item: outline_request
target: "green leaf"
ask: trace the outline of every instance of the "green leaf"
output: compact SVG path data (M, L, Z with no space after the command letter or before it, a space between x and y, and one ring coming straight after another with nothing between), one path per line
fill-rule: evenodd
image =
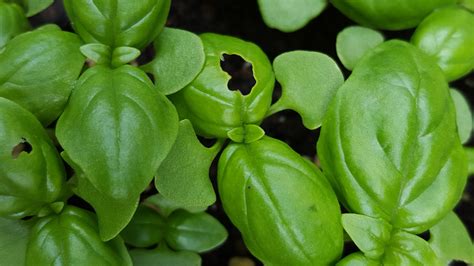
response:
M412 43L426 53L434 57L444 73L448 81L452 81L458 79L472 71L474 67L474 51L473 53L474 41L474 14L465 8L453 6L435 10L420 23L413 35L411 39Z
M465 8L466 8L472 12L474 12L474 0L458 0L458 5L460 5L464 7Z
M469 141L471 134L473 126L473 118L468 101L461 92L455 89L450 89L451 95L456 110L457 124L458 131L461 143L465 143Z
M134 47L138 49L143 49L156 38L163 28L170 8L170 4L171 0L138 0L134 1L124 0L64 0L64 6L72 25L75 30L86 43L101 43L109 46L114 49L118 47L125 46Z
M183 206L180 204L174 201L169 198L167 198L160 194L156 194L149 197L145 200L143 204L153 209L154 209L163 216L167 217L174 211L179 209L183 209L187 211L192 213L203 212L207 209L207 206L203 207L203 206L192 207L188 206Z
M224 209L232 222L241 232L246 245L254 256L267 265L329 265L335 263L342 252L343 242L343 230L340 222L341 216L339 206L335 195L328 182L319 170L300 156L284 143L269 137L265 137L249 144L232 143L224 150L219 160L218 169L218 184L219 192Z
M42 210L47 213L50 205L59 200L65 195L65 172L64 167L55 147L40 123L33 115L17 104L7 99L0 97L0 211L0 215L15 218L20 218L37 214Z
M427 242L421 238L415 235L401 231L400 231L393 234L389 244L386 249L381 265L427 265L440 266L442 265L435 253Z
M453 260L463 261L467 263L474 263L474 259L472 249L473 242L470 238L469 233L459 218L454 212L450 212L446 217L429 230L431 236L429 242L432 248L436 253L445 266L446 265Z
M93 43L89 44L86 44L80 47L80 50L82 54L97 64L103 64L108 65L111 61L111 57L112 51L110 47L109 46L98 43Z
M324 172L339 195L340 202L351 212L384 219L393 226L415 234L426 231L446 215L460 199L466 182L467 172L467 163L456 130L456 115L447 84L441 72L432 59L407 42L392 40L379 45L358 64L346 82L339 90L330 107L323 123L320 137L318 141L318 154Z
M260 11L265 22L270 28L274 28L284 32L293 32L305 26L310 21L317 16L323 11L327 4L327 0L258 0Z
M303 120L303 124L309 129L315 129L320 126L330 102L336 93L337 89L343 84L344 78L338 66L331 58L324 54L316 52L302 51L294 51L282 54L277 57L273 64L276 77L279 82L282 86L282 97L269 109L269 115L285 109L291 109L299 113Z
M210 148L204 147L197 138L189 120L184 120L180 122L178 136L170 152L160 166L155 179L155 185L157 189L164 197L169 199L182 207L206 207L211 205L216 201L216 196L211 182L209 176L209 171L211 164L221 147L221 143L216 143L216 145Z
M141 52L137 49L132 47L128 47L124 46L125 47L119 47L115 48L112 54L112 57L111 66L115 68L121 66L130 62L134 60L140 56Z
M465 147L464 150L468 163L468 174L470 175L474 175L474 148L470 147Z
M47 8L52 4L53 4L54 0L6 0L6 2L11 2L16 3L24 8L27 17L30 17L42 11Z
M231 37L215 34L207 33L200 35L204 45L206 57L205 66L198 76L185 88L170 96L177 109L181 119L189 119L193 125L198 135L211 138L227 138L227 131L251 124L260 124L264 118L271 103L272 94L274 85L274 76L270 62L262 50L255 44ZM239 56L252 65L253 75L256 82L249 94L244 95L238 90L231 91L227 86L232 77L220 67L225 54Z
M392 226L382 219L378 219L358 214L342 214L342 224L345 230L358 247L364 254L367 257L371 259L379 259L384 253L386 244L390 241Z
M251 143L260 139L265 135L265 131L259 126L250 124L251 125L244 125L241 127L230 130L227 134L229 138L230 139L235 142L244 143Z
M66 157L77 173L82 173L91 184L83 183L85 187L94 187L98 195L80 188L81 182L79 182L79 192L93 206L98 214L101 234L104 240L112 238L126 225L131 218L140 194L150 183L159 166L170 150L178 132L178 120L176 112L171 103L162 95L155 90L145 73L129 65L125 65L114 70L100 65L90 69L83 74L78 82L65 111L57 123L56 134L58 139L65 151ZM105 213L115 212L126 212L120 220L108 219ZM127 208L122 208L121 203L125 203ZM103 215L99 209L105 212ZM104 233L104 228L108 233Z
M131 221L127 226L121 233L121 235L127 244L134 245L132 246L145 248L151 246L160 242L163 238L168 229L167 227L165 218L157 213L156 211L150 208L145 205L140 205L137 210Z
M54 215L43 218L33 227L26 254L26 266L32 265L36 266L61 264L62 265L132 265L132 263L125 246L123 242L120 238L116 238L108 242L102 242L99 236L98 231L97 223L93 214L75 207L69 206L59 215Z
M364 256L364 254L360 252L356 252L349 255L344 258L337 263L336 266L380 266L379 262L375 260L372 260Z
M339 0L329 0L333 5L346 16L362 25L378 29L393 30L401 30L415 27L429 14L438 7L456 3L457 0L419 0L415 1L411 0L400 0L384 1L362 0L355 1Z
M5 46L8 41L17 35L26 31L30 28L29 23L21 7L15 4L12 4L0 2L0 25L2 25L0 28L0 50Z
M84 62L84 58L79 51L80 41L76 34L51 29L49 30L38 30L21 34L10 41L0 55L0 96L14 101L33 113L44 125L48 125L58 117L63 111L74 84L82 69Z
M379 31L373 30L369 28L358 26L351 26L347 27L338 33L336 41L336 48L337 54L342 63L348 70L352 70L355 66L366 53L370 51L378 45L384 42L384 37Z
M161 244L157 249L152 250L136 249L132 249L130 252L133 262L134 266L187 266L201 266L201 259L199 255L193 252L185 251L178 251L180 252L173 251Z
M206 252L222 244L227 239L228 233L222 224L214 217L204 212L198 213L190 213L184 210L177 210L170 215L168 219L168 230L165 238L168 245L175 250L180 250L200 252Z
M15 266L25 266L25 257L32 224L31 222L27 222L20 220L13 220L2 218L0 216L0 256L2 260L2 265Z
M155 80L155 84L156 88L166 95L172 94L180 90L193 81L202 69L204 65L205 58L204 49L201 39L196 35L190 32L182 30L170 28L165 28L154 42L155 58L149 63L141 67L145 71L153 75Z

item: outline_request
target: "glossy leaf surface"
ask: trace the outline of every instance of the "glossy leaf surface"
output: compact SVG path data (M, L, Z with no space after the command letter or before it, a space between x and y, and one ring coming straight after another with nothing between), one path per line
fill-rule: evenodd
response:
M48 7L52 4L53 4L54 0L6 0L6 2L12 2L22 6L26 12L26 16L30 17L42 11Z
M32 225L31 222L27 222L18 220L12 220L0 217L0 256L2 260L2 265L17 266L25 266L25 256L31 229Z
M167 228L166 221L164 217L160 215L154 210L144 205L138 206L138 208L132 220L123 231L121 234L127 244L130 244L136 247L141 247L145 248L151 246L160 242L163 238L168 229Z
M276 77L282 88L282 96L270 109L270 113L285 109L291 109L299 113L303 120L303 124L309 129L315 129L321 125L322 121L330 102L336 93L337 89L343 84L344 78L336 62L326 55L318 52L300 51L295 51L282 54L277 57L273 64Z
M414 27L420 23L432 10L445 5L456 3L456 0L416 0L418 1L408 0L376 1L371 0L331 0L331 3L345 15L351 19L362 25L379 29L394 30L400 30Z
M155 180L155 185L157 189L163 196L184 207L206 207L211 205L216 201L216 196L209 177L209 169L221 145L218 142L215 147L208 148L204 147L199 141L189 120L181 120L177 138L170 152L159 168Z
M301 157L285 144L277 140L265 136L261 140L248 144L231 143L224 151L219 161L218 170L218 181L219 193L225 210L232 222L242 233L245 243L251 252L265 264L274 265L318 265L335 263L342 252L343 239L340 209L335 195L326 179L317 168Z
M155 85L157 89L166 95L174 93L180 90L190 83L199 73L203 68L205 59L204 48L201 39L196 35L190 32L182 30L170 28L165 28L154 42L155 59L141 68L148 73L153 74L155 81Z
M17 35L28 30L30 27L29 23L21 7L15 4L0 2L0 50L5 46L8 41Z
M327 4L327 0L258 0L260 11L265 22L270 28L274 28L286 32L290 32L295 31L303 27L311 20L317 16L323 11Z
M364 254L360 252L356 252L349 255L345 257L335 265L340 266L380 266L379 262L375 260L372 260L364 256Z
M450 212L446 217L429 230L431 236L429 242L432 248L436 253L440 259L445 265L449 262L453 260L463 261L467 263L474 263L474 255L472 252L472 248L473 244L468 231L459 218L454 212Z
M167 225L168 229L166 236L166 241L169 246L175 250L183 250L199 252L203 252L208 251L222 244L227 239L228 233L222 224L214 217L204 212L198 213L192 213L182 210L177 210L169 216Z
M169 198L167 198L160 194L156 194L147 198L143 203L145 205L155 210L161 215L164 217L168 217L174 211L179 209L183 209L189 212L194 213L202 212L206 210L208 206L204 207L200 206L199 207L195 207L183 206L180 204L174 201Z
M11 99L33 113L44 125L48 125L58 117L64 109L73 86L83 67L84 59L79 50L81 43L78 37L74 34L51 28L45 28L21 34L10 41L0 55L0 97Z
M33 228L28 245L26 256L26 265L38 266L59 264L62 265L133 265L123 242L119 237L108 242L104 242L99 238L97 223L93 214L75 207L68 206L60 215L49 216L39 220Z
M101 43L114 48L122 46L128 46L140 49L144 48L156 38L163 28L170 8L170 0L137 0L133 1L123 0L64 0L64 4L66 11L74 29L86 43Z
M465 143L469 141L472 132L473 124L473 118L468 101L461 92L455 89L451 89L450 91L452 99L454 103L456 111L456 115L457 125L459 136L462 143Z
M373 30L369 28L358 26L349 26L338 33L336 41L336 48L337 54L342 63L348 70L352 70L364 55L380 44L384 41L384 37L379 31Z
M338 92L323 123L321 134L318 144L318 152L323 170L340 197L340 201L352 212L387 220L392 226L416 233L420 233L427 230L451 210L461 197L467 174L467 165L456 129L456 116L447 85L441 72L432 59L408 43L395 40L381 44L370 54L364 57Z
M196 132L200 135L207 137L227 138L227 132L235 128L239 128L246 124L259 124L263 119L271 103L271 99L274 83L274 76L271 65L267 57L259 47L252 43L235 38L221 35L207 33L200 36L205 47L206 60L204 68L194 81L186 87L170 97L177 109L181 119L189 119L195 128ZM253 74L256 83L249 94L244 95L239 91L230 91L227 84L231 78L229 74L223 71L220 64L224 54L240 56L246 61L252 64Z
M185 251L173 251L166 247L159 247L153 250L135 249L130 251L134 266L160 266L164 265L183 266L201 266L201 259L199 255L193 252Z
M40 123L31 113L12 101L0 97L0 216L19 218L38 214L42 210L61 198L65 191L65 172L64 167L55 147Z

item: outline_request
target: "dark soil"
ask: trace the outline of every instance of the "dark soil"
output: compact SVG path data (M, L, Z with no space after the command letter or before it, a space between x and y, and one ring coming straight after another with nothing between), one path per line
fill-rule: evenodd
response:
M168 21L168 26L184 29L197 33L212 32L235 36L256 43L265 51L271 60L283 52L294 50L310 50L324 52L336 60L335 42L337 33L345 27L354 24L335 9L330 7L303 29L293 33L283 33L269 28L263 23L255 0L173 0L172 6ZM287 142L292 148L303 155L316 160L316 142L320 131L311 131L304 128L299 117L296 113L289 111L273 115L264 122L263 126L268 135ZM221 206L218 202L208 210L228 227L229 237L225 244L213 251L203 255L203 265L228 265L231 260L231 265L259 265L259 263L246 249L239 232L232 225L223 211ZM473 237L474 235L474 178L470 178L462 200L455 210L467 227ZM30 20L36 26L51 22L60 25L63 29L70 30L69 24L59 1L55 5ZM474 102L474 74L452 84L452 86L460 89L469 99L472 107ZM383 32L387 38L393 38L408 39L412 30L397 32ZM239 75L239 81L243 87L252 81L250 77L246 79ZM215 165L211 171L211 177L215 184ZM356 248L350 245L346 249L347 253ZM279 91L278 86L274 98L278 98ZM76 199L77 204L85 204L81 201ZM474 144L472 139L469 146ZM232 85L238 87L238 83ZM345 72L346 78L349 73Z

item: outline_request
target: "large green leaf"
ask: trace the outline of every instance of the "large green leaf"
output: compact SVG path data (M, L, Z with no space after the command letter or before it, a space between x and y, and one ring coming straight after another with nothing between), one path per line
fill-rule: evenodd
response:
M65 191L65 171L61 159L52 142L40 123L31 113L12 101L0 97L0 216L6 216L20 218L37 214L41 211L42 215L52 211L50 205L57 201L61 201Z
M30 234L31 228L33 224L29 222L18 220L13 220L0 217L0 256L2 265L15 266L24 266L25 264L26 251Z
M163 162L159 167L155 181L156 188L163 196L170 199L183 207L206 207L211 205L216 201L216 196L209 177L209 169L222 144L217 142L215 147L207 148L200 143L196 136L192 126L189 120L182 120L180 126L178 136L171 151Z
M294 51L282 54L277 57L273 64L276 77L282 87L282 96L269 110L269 114L286 109L292 109L300 114L306 127L310 129L315 129L321 125L322 121L330 102L338 89L344 83L344 78L338 66L331 58L324 54L316 52L302 51Z
M149 63L143 66L142 69L147 72L153 74L156 88L166 95L174 93L180 90L190 83L199 73L203 68L205 59L204 48L201 39L193 33L182 30L170 28L165 28L154 42L155 58Z
M140 49L144 48L157 37L163 28L170 8L170 4L171 0L136 0L132 1L126 0L64 0L64 5L72 25L75 30L82 38L86 43L101 43L114 48L122 46L130 46Z
M228 233L222 224L214 217L204 212L198 213L190 213L184 210L178 210L169 215L167 224L168 230L165 237L168 245L175 250L183 250L199 252L203 252L208 251L220 245L226 240Z
M200 36L205 47L206 61L203 70L187 87L170 96L178 111L181 119L190 119L196 131L200 135L208 137L227 138L227 133L233 129L242 127L249 124L259 124L264 118L271 103L272 94L274 85L274 76L270 62L264 53L259 47L252 43L228 36L207 33ZM243 95L239 90L233 91L227 86L232 77L222 69L220 64L224 54L239 56L252 65L253 75L256 82L249 94Z
M224 151L219 161L218 168L218 188L224 209L232 222L242 233L245 243L251 252L265 264L272 265L323 265L335 263L342 252L343 238L340 209L335 195L328 182L318 169L300 156L284 143L269 137L265 137L257 141L247 144L232 143Z
M8 41L17 35L28 30L30 27L29 23L21 7L15 4L12 4L0 2L0 50L5 46Z
M467 263L474 263L474 259L472 249L473 242L470 238L469 233L459 218L454 212L450 212L446 217L429 230L431 236L429 242L432 248L436 253L440 259L445 265L449 262L453 260L463 261Z
M424 19L417 28L412 37L411 42L426 53L434 57L444 73L448 81L453 81L467 74L473 70L474 66L474 13L461 7L446 7L448 8L437 9Z
M113 238L131 219L140 194L151 182L160 164L165 158L174 143L178 130L178 119L175 109L166 97L157 92L144 72L131 66L126 65L115 69L99 66L89 69L80 79L66 109L57 124L57 137L65 151L65 155L71 163L76 172L80 173L91 183L83 182L84 187L94 187L98 194L89 192L85 189L80 189L81 182L79 177L79 191L83 190L83 195L88 194L89 203L95 207L98 214L102 237L106 240ZM100 213L99 208L106 212L127 212L121 222L109 219ZM118 227L104 235L103 229L109 228L113 224ZM123 210L119 202L130 202Z
M326 116L318 143L318 153L323 170L340 196L340 201L352 212L386 220L395 227L416 233L420 233L430 228L453 208L460 198L466 182L467 172L467 165L456 128L456 113L450 97L448 86L441 71L431 59L409 43L395 40L380 44L356 66L351 76L339 90Z
M351 26L344 29L338 33L336 41L336 48L337 54L339 58L342 63L348 70L352 70L364 55L370 51L375 47L380 44L384 41L384 37L379 31L373 30L369 28L358 26Z
M193 252L185 251L181 251L177 252L171 250L162 244L158 248L153 250L135 249L131 250L130 254L132 258L134 266L197 266L201 266L201 259L199 255Z
M260 11L265 22L268 26L285 32L290 32L295 31L303 27L311 20L317 16L323 11L327 4L327 0L258 0Z
M74 84L81 71L84 63L84 59L79 50L81 44L79 38L74 34L55 29L50 28L24 33L9 41L4 51L0 55L0 97L11 99L30 111L46 126L57 118L63 111Z
M102 242L99 236L97 223L93 214L75 207L67 206L61 214L45 217L38 221L32 230L28 245L26 256L26 266L59 265L127 265L131 266L132 263L125 246L123 242L120 238L116 238L108 242Z
M393 30L398 30L412 28L419 24L430 12L439 7L450 4L454 4L458 0L395 0L387 1L365 0L330 0L331 3L345 15L358 23L362 25L380 29Z

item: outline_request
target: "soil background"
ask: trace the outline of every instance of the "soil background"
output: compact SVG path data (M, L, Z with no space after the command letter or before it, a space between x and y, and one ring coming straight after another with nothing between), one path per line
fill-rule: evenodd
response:
M346 77L350 74L337 59L335 44L337 33L347 26L355 24L334 8L330 6L319 16L302 29L293 33L285 33L268 28L261 18L256 0L173 0L167 26L184 29L197 33L212 32L235 36L255 43L263 49L271 60L283 52L294 50L308 50L326 53L338 62ZM264 121L263 127L268 135L286 142L299 153L317 161L316 146L319 130L310 131L304 128L298 115L290 111L286 111L275 114ZM223 211L219 201L209 209L210 213L216 217L225 225L229 232L229 238L222 246L210 252L202 254L203 265L261 265L247 250L237 229L232 225ZM463 198L455 210L463 221L473 237L474 233L474 178L470 177ZM34 27L49 23L56 23L64 29L72 31L64 11L61 2L57 0L54 5L30 19ZM474 107L474 73L453 83L452 87L458 88L469 100ZM414 30L392 32L383 32L387 39L397 38L408 40ZM237 75L241 72L239 81L241 86L249 86L251 78L245 76L245 69L234 69ZM143 62L150 61L153 55L149 48L141 59ZM215 186L216 172L215 163L211 171L211 177ZM352 245L347 245L345 253L351 252L357 249ZM280 91L277 83L274 98L278 99ZM472 147L474 143L472 139L467 145ZM422 235L425 239L429 237L427 233ZM79 200L77 204L85 204ZM461 262L455 265L463 265Z

